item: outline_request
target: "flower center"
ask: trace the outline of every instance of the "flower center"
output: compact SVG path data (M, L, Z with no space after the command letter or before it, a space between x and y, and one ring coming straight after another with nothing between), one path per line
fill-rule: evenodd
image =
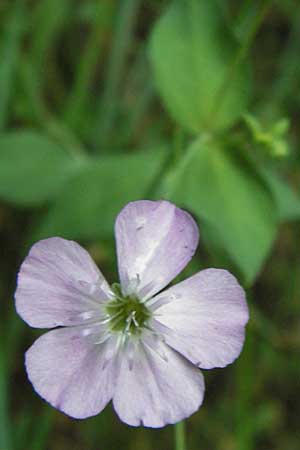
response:
M151 314L149 310L139 299L132 295L125 297L122 296L119 284L114 284L112 288L116 296L106 307L106 311L110 318L109 320L109 324L112 331L117 332L121 331L130 334L137 334L141 332L142 328L146 326Z

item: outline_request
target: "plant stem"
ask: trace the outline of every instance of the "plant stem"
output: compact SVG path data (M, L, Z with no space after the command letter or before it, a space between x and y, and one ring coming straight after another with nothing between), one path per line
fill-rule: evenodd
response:
M186 422L182 421L174 425L175 437L175 450L186 450L186 442L185 427L185 423Z

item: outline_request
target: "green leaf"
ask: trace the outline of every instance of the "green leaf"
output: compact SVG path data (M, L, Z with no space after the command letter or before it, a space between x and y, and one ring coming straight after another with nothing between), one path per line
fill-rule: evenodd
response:
M158 89L168 110L175 120L189 131L196 133L206 128L218 130L232 126L246 109L249 95L249 78L247 63L238 68L231 74L233 61L237 51L236 46L222 22L221 13L213 1L199 0L186 0L179 2L174 2L158 21L153 30L150 43L150 56ZM231 83L223 93L223 87L229 76L232 76Z
M130 155L123 155L99 158L83 167L69 182L62 191L34 235L34 240L49 236L58 235L68 238L77 239L91 239L101 237L110 237L113 233L113 227L116 216L120 210L127 202L144 198L152 186L164 160L164 153L160 151L137 153Z
M44 135L33 131L16 131L0 135L0 197L5 200L23 206L33 206L41 204L56 194L69 177L77 167L78 161L71 158L69 154L57 144Z
M288 183L281 178L277 173L267 168L261 170L262 174L269 186L275 201L277 207L279 220L282 222L296 220L300 220L300 196L295 193L291 188Z
M275 236L277 218L276 209L268 189L258 175L246 161L242 163L229 151L224 151L217 143L196 141L188 151L185 160L172 174L167 181L165 187L167 197L187 207L198 216L200 220L204 221L206 227L210 227L210 237L215 236L216 242L221 244L230 258L243 273L246 281L250 283L256 276L269 251Z

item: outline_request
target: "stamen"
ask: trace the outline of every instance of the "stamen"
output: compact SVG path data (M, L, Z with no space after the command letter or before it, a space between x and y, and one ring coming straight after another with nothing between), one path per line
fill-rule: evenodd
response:
M137 298L133 296L128 296L121 298L116 298L107 304L106 311L106 317L103 321L109 323L111 331L116 332L121 332L128 336L139 333L144 328L151 316L150 310Z
M115 320L116 318L122 314L121 310L120 312L119 310L118 312L111 316L108 314L106 314L106 318L100 321L99 324L105 324Z
M139 324L136 318L136 311L133 311L131 314L131 319L136 327L139 327Z

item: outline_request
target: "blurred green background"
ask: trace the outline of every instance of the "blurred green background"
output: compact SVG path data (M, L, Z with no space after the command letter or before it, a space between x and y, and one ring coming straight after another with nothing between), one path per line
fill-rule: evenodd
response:
M17 270L31 243L43 237L56 235L77 240L88 249L110 282L116 281L113 229L114 217L126 202L141 198L166 198L189 210L199 223L202 239L197 255L182 277L206 267L225 267L232 271L247 289L251 315L245 347L240 358L225 370L205 371L207 389L203 408L187 421L188 450L298 450L300 446L300 251L299 221L300 217L300 130L300 0L177 0L0 0L0 306L0 450L172 450L173 446L172 427L156 430L130 428L120 422L110 407L97 417L82 421L72 420L50 407L36 395L26 377L23 365L23 354L40 332L30 329L16 316L13 301Z

